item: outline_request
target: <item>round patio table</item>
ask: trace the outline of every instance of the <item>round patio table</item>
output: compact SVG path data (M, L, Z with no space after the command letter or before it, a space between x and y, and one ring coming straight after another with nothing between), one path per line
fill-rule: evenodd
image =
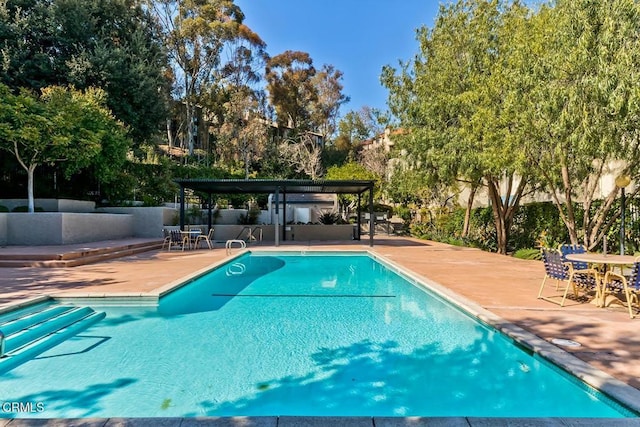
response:
M610 266L620 266L631 265L635 263L638 257L630 255L602 254L603 253L590 253L567 254L565 258L570 261L585 262L591 264L602 264L606 273ZM605 306L605 300L604 277L598 277L597 282L596 297L598 306L603 307Z

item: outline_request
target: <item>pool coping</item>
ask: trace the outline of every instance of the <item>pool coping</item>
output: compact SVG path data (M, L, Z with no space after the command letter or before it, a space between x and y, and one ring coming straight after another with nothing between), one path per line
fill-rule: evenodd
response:
M205 417L183 418L107 418L63 419L0 419L0 427L42 427L47 426L60 427L64 426L91 427L516 427L600 427L604 425L608 427L640 427L640 419L628 418L602 418L598 419L578 418L492 418L470 417L319 417L273 416L271 417Z
M63 425L110 426L192 425L231 426L260 426L264 425L289 426L319 426L330 425L349 426L372 425L376 427L384 426L438 426L442 425L487 426L544 426L551 425L574 426L600 426L605 419L575 418L510 418L442 417L268 417L206 417L184 418L110 418L64 419L0 419L0 427L8 426ZM339 251L343 253L367 255L416 284L424 287L484 323L494 328L525 348L530 350L634 411L640 413L640 391L579 359L566 351L498 316L469 299L451 290L437 282L400 265L384 256L367 249ZM250 248L235 253L149 292L111 293L67 292L36 297L0 308L0 314L50 300L80 303L118 303L133 298L137 300L157 304L159 298L188 284L210 271L220 267L249 252L300 253L300 250L290 250L262 248ZM606 425L619 426L640 426L640 418L607 419ZM309 248L302 252L328 252Z

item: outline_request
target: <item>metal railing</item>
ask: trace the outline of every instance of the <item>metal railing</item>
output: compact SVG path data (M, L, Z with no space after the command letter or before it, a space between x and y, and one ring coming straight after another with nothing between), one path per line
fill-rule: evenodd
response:
M242 235L246 233L246 237L242 238L245 242L249 243L257 241L262 242L263 238L263 231L261 226L257 226L252 229L250 225L243 227L234 240L240 240ZM258 231L258 237L254 234Z

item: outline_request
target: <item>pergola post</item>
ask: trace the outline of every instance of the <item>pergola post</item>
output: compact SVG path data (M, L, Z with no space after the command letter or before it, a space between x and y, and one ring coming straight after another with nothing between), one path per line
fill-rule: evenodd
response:
M358 193L357 196L358 197L357 204L357 231L356 240L360 241L361 239L361 197L362 193Z
M286 188L284 192L283 190L283 221L282 236L282 240L284 241L288 240L286 238L287 211L286 198Z
M179 220L180 230L184 230L185 222L185 187L181 183L180 188L180 201Z
M279 245L279 188L276 188L275 193L275 211L276 217L274 226L275 230L273 231L275 231L274 236L275 234L275 246L278 247Z
M373 247L374 234L375 230L375 224L373 198L373 186L369 188L369 209L370 217L369 221L370 235L370 247Z
M208 227L207 232L209 232L211 230L212 226L212 193L208 193Z

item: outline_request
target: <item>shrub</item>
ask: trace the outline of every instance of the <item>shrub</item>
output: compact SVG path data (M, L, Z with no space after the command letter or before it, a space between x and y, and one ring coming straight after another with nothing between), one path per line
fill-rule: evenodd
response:
M412 217L412 213L410 208L402 205L395 208L395 215L401 218L406 226L406 225L410 224Z
M237 221L239 225L253 225L257 223L257 220L261 212L260 207L252 204L249 208L246 215L244 214L240 214Z
M540 260L543 258L539 249L531 248L524 248L516 251L513 255L515 258L531 260Z
M0 212L9 212L9 210L6 206L2 205L0 205Z
M340 221L340 217L339 214L331 212L325 212L320 215L318 219L321 224L328 225L336 224Z
M14 212L28 212L28 206L22 205L21 206L17 206L11 211ZM36 206L34 209L35 212L44 212L44 209L41 207Z

